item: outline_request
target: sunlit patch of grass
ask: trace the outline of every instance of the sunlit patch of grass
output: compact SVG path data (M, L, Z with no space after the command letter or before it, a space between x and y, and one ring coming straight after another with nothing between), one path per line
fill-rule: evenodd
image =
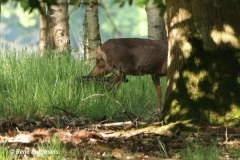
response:
M8 159L14 159L15 157L16 156L12 153L10 153L11 151L9 153L8 147L4 144L5 145L1 145L0 148L0 159L5 159L3 160Z
M64 159L67 155L66 149L64 144L62 144L62 143L58 138L54 136L50 141L49 143L38 144L37 149L32 149L31 153L32 153L34 157L37 157L41 159L49 159L47 158L51 157L51 159Z

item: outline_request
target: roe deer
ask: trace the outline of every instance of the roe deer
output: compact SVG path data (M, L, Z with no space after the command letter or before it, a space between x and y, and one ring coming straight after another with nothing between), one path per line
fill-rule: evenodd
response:
M93 70L88 75L83 78L90 78L104 77L104 81L107 81L116 85L119 86L121 82L128 82L125 75L130 75L137 76L146 75L148 74L152 76L152 80L154 84L158 100L158 109L160 114L162 110L161 101L161 94L160 77L166 75L167 71L167 59L168 45L167 41L155 40L144 39L134 38L123 38L119 39L110 39L100 46L96 52L96 65ZM104 76L110 73L114 73L109 77L105 77Z

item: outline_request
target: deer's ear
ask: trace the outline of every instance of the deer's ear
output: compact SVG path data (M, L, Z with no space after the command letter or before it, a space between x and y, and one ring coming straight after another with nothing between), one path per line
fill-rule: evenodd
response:
M96 58L98 59L102 59L106 61L107 57L106 58L106 53L100 49L102 48L100 47L99 47L96 52Z

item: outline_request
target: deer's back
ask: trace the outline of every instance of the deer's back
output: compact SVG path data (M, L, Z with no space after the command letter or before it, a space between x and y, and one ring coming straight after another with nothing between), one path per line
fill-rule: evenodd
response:
M123 38L121 39L111 39L105 42L100 48L101 51L105 53L107 65L114 66L121 69L122 72L127 75L137 75L152 74L165 75L167 70L167 58L168 46L167 41L155 40L144 39L132 38Z

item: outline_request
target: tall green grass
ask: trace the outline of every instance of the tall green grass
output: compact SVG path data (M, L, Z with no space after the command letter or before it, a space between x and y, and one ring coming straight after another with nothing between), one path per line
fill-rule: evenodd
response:
M137 115L145 116L149 115L151 117L157 105L157 100L152 82L150 76L135 77L131 76L128 77L129 82L120 86L118 90L111 90L107 87L93 82L87 82L81 81L73 83L73 79L86 75L94 66L88 66L85 62L68 58L64 58L39 57L38 54L29 54L11 51L5 54L1 53L0 62L0 111L2 116L7 117L40 117L47 114L50 115L58 115L62 112L53 108L57 107L65 109L79 116L83 115L92 118L96 118L104 116L112 116L115 112L125 110L134 112ZM164 88L165 88L165 80L162 79Z

